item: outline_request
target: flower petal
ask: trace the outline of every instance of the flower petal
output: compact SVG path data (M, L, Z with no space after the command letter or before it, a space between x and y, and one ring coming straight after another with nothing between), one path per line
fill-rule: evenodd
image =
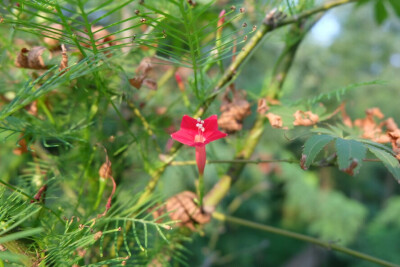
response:
M217 115L212 115L204 120L204 127L206 132L211 131L209 132L218 131L218 122Z
M180 130L176 132L172 134L171 133L171 138L172 138L177 141L186 145L193 146L194 146L195 142L194 141L194 136L193 136L185 130Z
M189 133L193 134L193 139L195 134L196 135L198 133L198 129L197 126L196 128L197 120L187 115L184 115L181 122L181 130L185 130L191 132Z
M213 141L223 138L227 136L227 134L217 130L218 131L209 132L205 135L206 141L205 139L205 144L207 144Z

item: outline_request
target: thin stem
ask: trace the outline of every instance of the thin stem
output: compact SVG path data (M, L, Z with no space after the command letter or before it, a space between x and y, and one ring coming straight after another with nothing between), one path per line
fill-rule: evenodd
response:
M299 164L300 162L299 160L295 159L271 159L267 160L257 159L252 160L244 159L233 159L231 160L208 160L207 159L206 164L228 164L226 163L233 164L237 163L246 164L253 164L272 163L281 162L288 163L292 163ZM173 161L168 165L173 166L181 166L192 165L196 165L196 161L192 160L188 160L190 161ZM381 162L381 160L377 159L363 159L364 162ZM325 164L321 164L315 163L317 164L313 164L313 166L328 166Z
M331 242L322 241L316 238L293 232L270 226L261 224L246 220L222 214L223 213L214 212L213 215L214 218L220 221L233 223L251 228L258 229L263 231L272 233L311 243L325 248L329 250L333 250L341 252L364 260L384 266L393 267L399 267L399 265L394 264L371 256L351 249L336 245Z
M198 181L198 188L197 186L198 192L199 202L199 206L201 210L203 209L203 205L204 189L204 178L203 174L199 174Z
M280 159L264 160L258 159L254 160L238 159L234 159L230 160L207 160L206 163L209 164L217 164L236 163L257 164L265 163L280 162L295 163L299 163L299 160L291 159ZM172 166L179 166L192 165L196 165L196 161L192 160L194 161L174 161L169 164Z

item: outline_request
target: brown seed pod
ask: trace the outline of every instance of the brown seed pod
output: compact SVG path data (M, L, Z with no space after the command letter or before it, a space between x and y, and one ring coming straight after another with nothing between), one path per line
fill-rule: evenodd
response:
M295 121L294 119L293 125L298 126L311 126L315 124L319 121L319 116L315 114L310 111L304 111L298 110L294 113Z
M237 91L232 87L224 95L222 104L220 108L221 115L218 119L218 124L220 128L229 133L234 133L241 130L243 126L243 120L251 114L250 105L246 99L246 95L245 91ZM228 96L229 91L232 91L233 95L233 99L230 99Z
M184 226L194 231L195 229L195 225L198 224L202 225L210 221L211 215L200 210L199 206L194 202L197 197L195 193L188 191L184 191L170 198L166 201L165 205L158 209L153 212L153 217L156 218L160 217L162 215L167 213L172 220L177 221L176 226Z
M48 60L52 57L50 52L45 54L47 54L47 56L43 58L45 50L46 51L48 50L44 47L38 46L34 47L33 47L29 50L25 48L22 48L16 59L15 63L16 67L20 68L37 69L48 69L48 67L45 63L45 59L46 61Z
M282 128L283 126L283 122L281 116L274 114L270 112L265 115L269 120L270 123L273 128Z

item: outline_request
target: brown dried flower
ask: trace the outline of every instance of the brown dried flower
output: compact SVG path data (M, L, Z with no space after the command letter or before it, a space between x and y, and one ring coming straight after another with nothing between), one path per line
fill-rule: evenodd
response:
M294 114L295 119L293 123L293 125L298 126L310 126L316 124L319 120L319 116L315 114L310 111L306 111L306 112L299 110L297 110Z
M194 231L196 224L204 224L210 221L211 215L200 210L200 209L194 200L198 197L192 192L188 191L184 191L172 197L167 200L164 206L154 211L153 214L154 218L157 218L164 214L168 213L168 216L173 220L180 221L176 223L176 226L184 226Z
M233 95L233 100L228 97L228 91L225 93L221 107L220 106L221 115L218 120L218 124L220 128L229 133L233 133L241 130L243 125L243 120L251 114L250 105L248 101L246 100L246 96L245 91L237 91L233 88L231 88Z

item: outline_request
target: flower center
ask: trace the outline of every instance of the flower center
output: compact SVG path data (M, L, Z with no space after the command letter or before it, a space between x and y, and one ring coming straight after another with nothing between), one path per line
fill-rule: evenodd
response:
M196 126L198 129L198 133L195 137L195 140L193 141L197 142L204 143L206 139L205 138L203 135L204 131L205 131L204 124L204 120L202 120L199 118L198 117Z

